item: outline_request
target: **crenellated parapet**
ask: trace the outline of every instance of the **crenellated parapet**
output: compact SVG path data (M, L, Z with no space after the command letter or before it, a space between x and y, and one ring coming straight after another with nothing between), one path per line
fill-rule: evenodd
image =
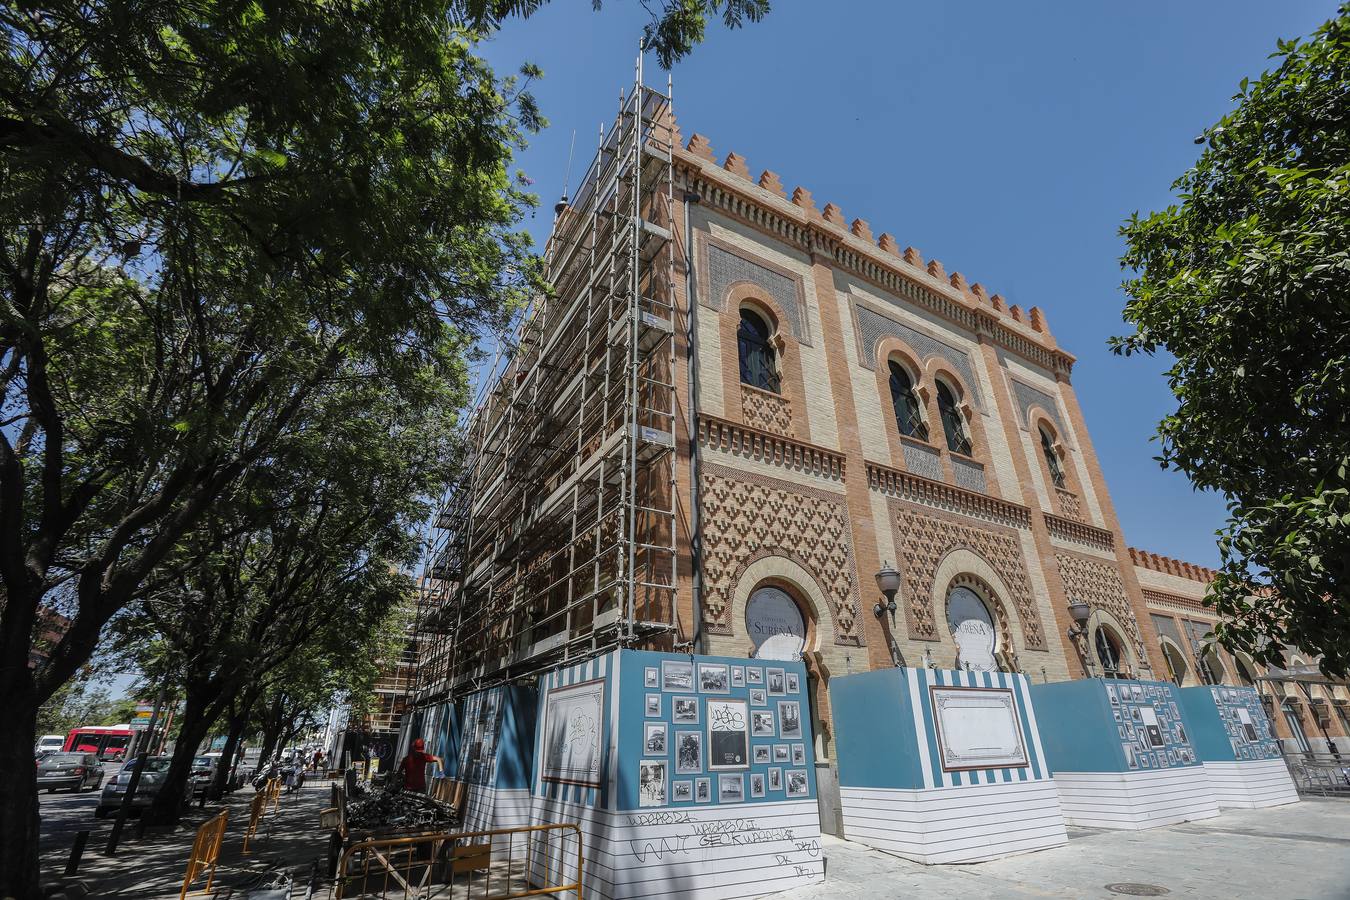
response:
M841 207L833 202L818 206L809 189L799 186L787 192L777 174L766 169L757 178L751 174L746 158L735 152L727 153L719 166L708 137L694 133L683 150L676 153L677 166L716 180L720 188L734 193L740 201L720 204L740 217L812 253L830 251L838 264L847 265L860 275L908 298L923 299L926 292L933 296L929 306L969 328L985 331L1011 349L1056 371L1070 372L1075 358L1058 347L1041 307L1023 308L958 271L949 272L939 259L927 259L912 245L903 249L895 237L886 231L875 237L870 223L861 218L848 219Z
M1138 567L1203 583L1211 582L1218 574L1216 570L1136 548L1130 547L1129 552L1132 563Z

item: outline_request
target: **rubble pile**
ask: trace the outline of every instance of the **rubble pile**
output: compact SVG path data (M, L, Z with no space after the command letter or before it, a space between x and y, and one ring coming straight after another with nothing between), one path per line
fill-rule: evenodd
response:
M406 791L377 791L363 797L348 799L345 818L350 829L400 828L434 829L451 826L455 821L454 809L448 804L437 801L423 794Z

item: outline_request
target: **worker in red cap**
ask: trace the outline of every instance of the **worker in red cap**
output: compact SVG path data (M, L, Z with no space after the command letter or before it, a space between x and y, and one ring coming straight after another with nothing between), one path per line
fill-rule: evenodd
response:
M425 752L425 742L422 738L418 738L413 741L410 752L404 757L397 770L402 777L404 789L421 793L426 791L426 767L428 763L442 764L440 758Z

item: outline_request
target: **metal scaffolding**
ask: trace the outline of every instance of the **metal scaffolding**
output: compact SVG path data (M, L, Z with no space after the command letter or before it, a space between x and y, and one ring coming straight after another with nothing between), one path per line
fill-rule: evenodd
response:
M420 656L415 701L418 706L625 646L672 646L676 638L675 436L676 418L672 217L674 126L669 95L644 86L639 57L634 87L620 99L619 111L571 201L560 204L544 257L551 293L536 299L519 324L510 359L471 416L467 431L468 458L437 517L439 536L427 563L418 618Z

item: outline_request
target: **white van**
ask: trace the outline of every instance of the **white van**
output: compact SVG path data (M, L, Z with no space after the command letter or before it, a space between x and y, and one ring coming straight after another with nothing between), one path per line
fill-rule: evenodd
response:
M50 751L59 751L63 749L66 739L63 735L52 735L50 734L41 736L38 741L35 748L35 753L40 754Z

